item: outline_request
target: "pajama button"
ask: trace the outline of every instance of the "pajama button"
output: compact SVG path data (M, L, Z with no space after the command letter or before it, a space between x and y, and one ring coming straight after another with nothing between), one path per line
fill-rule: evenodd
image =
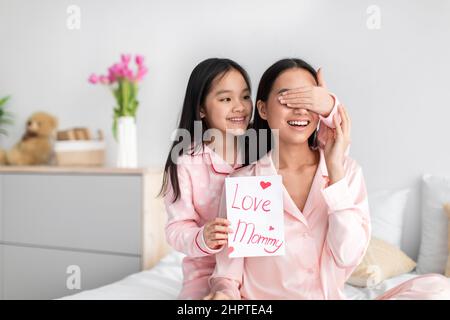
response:
M303 238L308 238L309 236L308 232L304 232L302 235Z
M310 268L306 271L310 274L314 274L314 269Z

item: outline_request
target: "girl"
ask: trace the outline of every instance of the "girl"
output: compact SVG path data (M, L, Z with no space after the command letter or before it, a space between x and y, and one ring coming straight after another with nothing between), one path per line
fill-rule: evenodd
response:
M255 115L254 129L279 129L279 142L270 151L256 162L236 172L230 176L281 175L284 187L283 192L286 255L270 257L228 258L226 249L217 254L217 265L210 280L211 292L205 299L344 299L343 289L345 282L362 259L368 246L370 235L370 221L366 188L361 168L356 162L345 154L350 142L351 123L346 110L341 106L338 111L342 122L334 118L335 129L326 128L324 147L318 150L313 150L310 138L314 131L319 118L317 114L301 106L293 107L279 102L284 99L281 93L292 87L309 88L317 83L316 71L308 64L300 59L285 59L274 64L263 74L256 98L258 111ZM406 282L382 295L379 299L400 298L449 298L449 281L441 275L424 275ZM225 198L222 194L219 216L226 217ZM300 88L298 92L306 91Z
M225 177L241 166L241 156L235 143L226 143L231 135L232 140L246 132L252 113L251 88L248 76L243 68L231 60L214 58L205 60L195 67L189 80L180 121L178 128L190 137L187 137L188 147L178 150L184 141L174 141L167 159L161 192L164 196L168 220L166 227L166 239L173 248L186 254L183 263L183 286L179 296L180 299L202 299L209 291L208 279L215 268L215 254L220 251L227 242L227 235L231 230L226 219L217 217L220 197ZM315 95L309 101L310 107L328 117L323 119L329 122L332 114L336 112L337 99L331 98L325 89L317 88ZM212 129L217 131L213 142L203 142L203 135ZM197 124L201 124L200 136L195 134ZM299 98L292 98L291 103L303 103Z

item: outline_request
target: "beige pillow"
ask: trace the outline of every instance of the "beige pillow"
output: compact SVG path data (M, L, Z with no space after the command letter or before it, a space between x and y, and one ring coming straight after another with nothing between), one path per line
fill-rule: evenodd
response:
M372 237L365 255L362 261L354 271L348 280L347 283L354 286L363 287L374 287L386 279L405 273L411 272L417 264L403 252L394 246L378 238Z
M450 277L450 203L446 203L444 206L444 208L449 218L448 225L448 250L449 254L447 259L447 263L446 267L445 274L446 277Z

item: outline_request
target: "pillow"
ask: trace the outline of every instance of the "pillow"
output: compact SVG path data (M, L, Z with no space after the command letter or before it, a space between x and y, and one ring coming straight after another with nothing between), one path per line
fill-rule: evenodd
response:
M422 179L422 223L421 242L417 266L417 271L422 274L431 273L435 273L444 274L448 253L448 236L447 217L443 209L443 204L450 201L450 179L431 175L424 175Z
M372 237L365 255L362 261L353 272L347 282L350 285L361 287L374 287L386 279L399 275L410 272L415 268L416 263L403 252L394 246L378 238Z
M410 189L396 190L398 191L386 190L379 191L368 196L370 211L372 236L385 241L401 249L401 245L403 222L403 217Z
M449 254L447 260L447 264L445 274L446 277L450 277L450 203L448 203L444 205L444 208L447 214L449 220L448 221L448 245L447 243L448 248L448 252Z

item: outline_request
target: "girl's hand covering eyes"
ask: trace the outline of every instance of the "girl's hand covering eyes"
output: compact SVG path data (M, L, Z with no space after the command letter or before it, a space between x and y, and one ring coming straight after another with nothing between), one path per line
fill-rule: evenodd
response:
M318 86L306 86L288 90L281 93L278 98L281 103L291 108L301 108L306 109L326 117L329 115L333 108L334 104L334 98L329 93L323 78L322 69L319 69L317 73L318 81Z

